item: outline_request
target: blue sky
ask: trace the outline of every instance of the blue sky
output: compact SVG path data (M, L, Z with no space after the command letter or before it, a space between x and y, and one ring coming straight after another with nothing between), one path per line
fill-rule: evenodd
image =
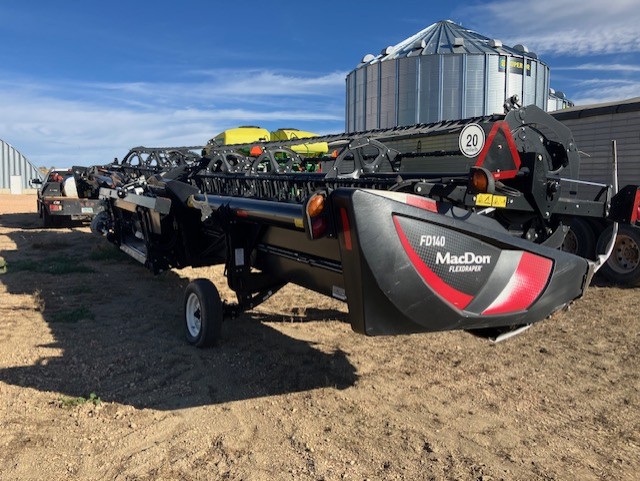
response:
M489 37L501 39L506 45L524 44L551 67L551 86L581 104L640 96L640 5L637 0L516 0L427 2L423 1L375 2L325 0L321 2L258 1L218 2L200 0L164 1L25 0L0 2L0 138L16 147L36 165L60 166L101 164L122 156L133 146L199 145L226 128L250 124L267 128L294 127L324 133L344 131L345 77L367 52L376 54L383 48L397 43L438 20L449 19Z

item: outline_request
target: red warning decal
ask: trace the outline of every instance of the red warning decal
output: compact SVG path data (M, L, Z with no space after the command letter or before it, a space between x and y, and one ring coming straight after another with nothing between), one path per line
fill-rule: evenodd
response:
M480 167L484 167L492 172L493 176L496 180L501 180L514 178L520 169L521 162L517 148L506 121L496 121L488 135L488 139L479 155L475 166ZM508 149L503 148L506 145Z

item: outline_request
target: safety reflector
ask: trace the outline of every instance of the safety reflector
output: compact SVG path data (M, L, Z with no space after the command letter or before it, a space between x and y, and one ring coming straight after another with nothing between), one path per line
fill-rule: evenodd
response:
M399 192L387 191L371 191L373 194L388 198L396 201L432 212L437 213L437 203L435 200L417 195Z
M352 242L350 226L348 215L346 210L344 207L340 207L340 212L344 237L344 242L346 250L352 251Z
M482 313L484 315L492 315L512 313L523 311L529 308L543 292L549 280L553 266L553 261L549 259L526 252L523 252L521 259L515 272L503 290L497 297Z
M492 174L495 180L501 180L514 178L520 169L521 162L517 148L506 121L496 121L490 132L486 143L479 155L475 166L487 168Z
M406 204L416 207L433 212L437 213L437 206L436 201L426 198L419 196L407 194L406 197Z
M635 192L636 193L634 201L634 205L632 211L630 222L632 224L636 223L640 218L640 189Z

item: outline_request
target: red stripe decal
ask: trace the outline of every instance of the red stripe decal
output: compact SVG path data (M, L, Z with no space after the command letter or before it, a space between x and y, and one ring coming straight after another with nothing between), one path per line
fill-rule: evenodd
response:
M501 293L494 301L482 314L489 315L512 313L525 310L531 306L541 294L548 282L553 265L553 261L524 251L515 272Z
M407 194L406 199L406 204L423 209L432 212L437 213L437 206L436 201L426 198L410 194Z
M397 218L394 215L394 223L402 245L410 260L414 267L425 282L429 286L439 295L455 307L462 310L472 301L473 297L458 290L452 287L446 283L431 270L424 262L415 251L409 242Z
M636 193L635 197L631 216L630 223L633 224L637 222L640 217L640 190L637 190Z
M481 167L492 144L499 129L502 130L508 145L514 164L515 169L509 170L505 170L498 172L491 172L496 180L514 178L520 169L521 163L515 142L512 136L506 121L496 121L489 134L486 142L482 150L479 155L475 166Z
M348 250L352 250L352 241L351 236L350 225L346 209L342 206L340 209L344 238L345 248Z

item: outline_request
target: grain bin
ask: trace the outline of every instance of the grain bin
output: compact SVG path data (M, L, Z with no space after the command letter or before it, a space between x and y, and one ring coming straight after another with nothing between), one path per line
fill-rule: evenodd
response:
M350 132L380 128L459 119L502 112L505 99L517 93L523 104L534 104L543 109L547 108L549 81L549 67L523 45L506 46L499 40L488 38L446 19L432 25L394 46L384 48L379 55L366 54L357 67L346 76L346 130Z

